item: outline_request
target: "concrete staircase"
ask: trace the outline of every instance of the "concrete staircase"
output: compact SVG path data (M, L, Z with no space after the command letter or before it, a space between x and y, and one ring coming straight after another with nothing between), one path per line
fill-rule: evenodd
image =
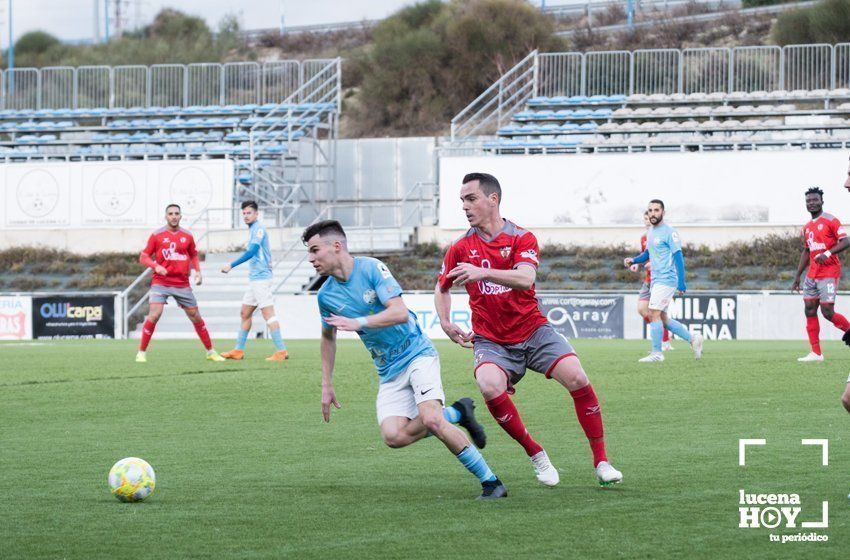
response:
M249 263L245 263L225 274L220 272L221 267L237 258L242 253L210 253L201 264L203 279L202 285L192 287L211 337L235 339L240 325L241 300L248 286ZM281 243L281 247L290 248L289 252L273 252L274 274L274 286L283 281L275 293L297 293L303 291L314 275L314 270L306 258L306 250L294 236ZM403 250L414 232L414 228L358 229L351 228L347 233L350 251L355 254L368 254L374 252L389 252ZM183 311L170 299L156 328L154 338L173 339L189 339L197 337ZM254 316L250 338L265 334L265 323L258 310ZM140 337L141 329L140 323L129 336L136 339ZM279 315L285 318L285 309L275 308Z

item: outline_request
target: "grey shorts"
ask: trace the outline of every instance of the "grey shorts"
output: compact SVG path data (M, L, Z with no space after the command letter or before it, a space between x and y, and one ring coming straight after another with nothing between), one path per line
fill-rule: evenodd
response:
M476 335L473 341L473 347L475 363L475 370L485 364L494 364L505 372L508 378L508 393L514 393L513 386L521 380L525 374L527 368L544 374L548 379L556 364L566 357L576 355L571 343L562 335L556 332L551 325L541 325L526 341L510 345L502 345Z
M838 280L837 278L825 278L813 279L806 277L803 286L803 295L804 299L818 299L822 303L834 303L836 295Z
M645 281L642 285L638 294L638 301L643 300L648 301L650 298L650 284Z
M149 303L156 303L167 304L168 297L173 297L177 304L182 308L197 308L198 304L191 288L182 288L170 287L158 285L153 285L149 294Z

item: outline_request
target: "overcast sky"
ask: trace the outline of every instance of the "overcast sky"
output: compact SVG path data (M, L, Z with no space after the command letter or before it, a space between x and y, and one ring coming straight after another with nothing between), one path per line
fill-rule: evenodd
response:
M282 11L286 24L293 26L383 18L404 6L413 4L416 0L244 0L240 1L228 0L120 0L131 28L137 21L143 25L149 23L155 14L164 7L172 7L191 14L203 17L213 28L223 16L229 13L236 13L244 29L278 27ZM29 31L40 29L47 31L64 40L84 40L92 38L94 33L94 6L99 5L102 23L104 0L13 0L13 30L16 38ZM2 37L0 44L5 48L8 44L8 0L0 0L0 21ZM574 3L580 0L546 0L547 5ZM110 12L114 16L115 0L109 0ZM528 0L538 6L541 0Z

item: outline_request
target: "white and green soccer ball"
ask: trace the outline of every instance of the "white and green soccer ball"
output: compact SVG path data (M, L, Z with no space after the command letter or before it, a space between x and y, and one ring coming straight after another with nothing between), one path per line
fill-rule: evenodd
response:
M133 457L129 457L120 460L111 468L108 478L108 483L113 495L122 502L135 502L143 500L149 496L154 490L156 482L154 470L149 463L142 459Z

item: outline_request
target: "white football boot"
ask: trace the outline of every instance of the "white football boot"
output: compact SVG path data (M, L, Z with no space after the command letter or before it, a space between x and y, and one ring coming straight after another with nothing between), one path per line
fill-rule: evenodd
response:
M823 362L825 357L821 354L818 354L811 352L805 356L797 359L798 362Z
M663 362L665 359L661 352L651 352L646 356L638 360L640 364L641 363L658 362Z
M552 464L544 449L530 458L535 470L537 480L542 484L548 486L556 486L559 482L559 475L557 470Z
M600 486L608 486L621 483L623 479L622 473L616 469L606 461L601 461L596 468L596 475L599 482Z
M146 356L146 352L144 351L138 351L135 360L135 362L140 363L146 363L147 361Z
M695 359L698 360L701 358L704 339L701 334L693 334L691 341L691 346L693 350Z

